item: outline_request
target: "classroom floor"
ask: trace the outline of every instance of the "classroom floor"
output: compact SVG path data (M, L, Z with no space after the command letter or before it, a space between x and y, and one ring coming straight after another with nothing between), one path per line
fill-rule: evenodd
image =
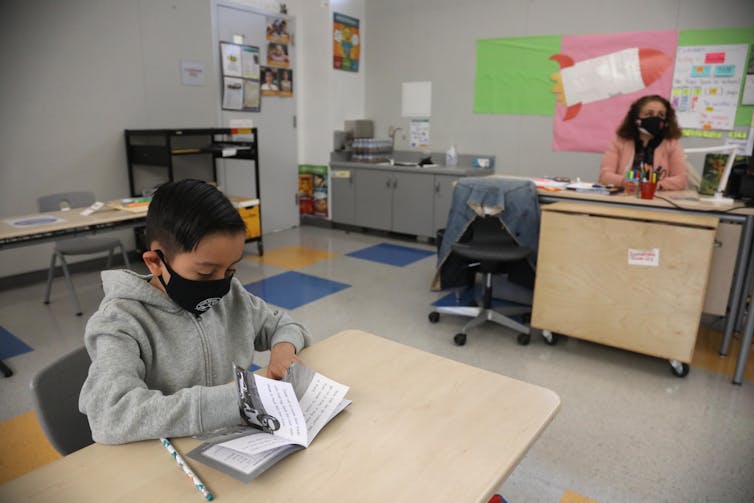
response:
M265 257L258 258L253 244L248 247L249 255L238 267L237 276L251 291L284 308L310 329L316 342L346 328L357 328L433 353L555 390L563 402L558 414L499 491L510 502L572 502L701 501L732 502L754 501L754 364L750 359L743 386L731 385L731 375L740 340L736 339L730 356L722 359L717 353L720 341L719 324L702 328L690 374L682 379L672 375L667 361L567 338L551 347L536 335L529 346L519 346L512 331L488 324L472 331L465 346L454 346L452 339L466 320L446 315L435 325L426 319L432 304L448 294L429 289L435 266L434 246L377 235L306 226L265 236ZM56 458L34 416L28 385L36 369L83 343L82 336L87 317L95 310L102 296L98 273L78 273L74 277L85 315L77 318L61 278L55 282L50 306L43 305L44 283L0 291L0 357L16 372L13 377L0 380L0 484ZM260 354L258 364L265 365L267 354ZM144 272L143 264L133 267Z

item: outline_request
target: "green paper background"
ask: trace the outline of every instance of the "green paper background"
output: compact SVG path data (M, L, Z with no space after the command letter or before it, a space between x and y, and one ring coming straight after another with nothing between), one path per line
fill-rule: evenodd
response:
M551 90L554 83L549 76L560 69L556 62L549 60L549 57L560 52L561 36L540 36L501 39L483 39L477 41L477 59L474 102L474 113L525 115L545 115L552 116L555 112L556 96Z

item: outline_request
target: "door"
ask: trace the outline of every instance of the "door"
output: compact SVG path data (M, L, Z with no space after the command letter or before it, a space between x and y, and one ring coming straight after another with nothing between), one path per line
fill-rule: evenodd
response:
M263 233L294 227L299 223L296 195L298 184L297 130L295 129L296 89L295 51L292 43L288 45L290 67L293 71L293 97L286 98L261 96L261 112L241 112L221 110L221 127L228 127L231 119L251 119L258 130L260 191L262 226ZM248 8L226 4L217 4L215 57L220 60L219 41L233 42L233 35L243 35L245 44L260 47L260 64L266 65L268 43L266 39L267 17ZM257 192L248 161L226 159L218 174L226 192L232 195L252 196ZM286 17L289 33L293 33L293 19Z
M334 171L331 166L331 177L330 181L332 221L338 223L354 225L354 215L355 210L354 205L355 201L353 181L357 170L335 169Z

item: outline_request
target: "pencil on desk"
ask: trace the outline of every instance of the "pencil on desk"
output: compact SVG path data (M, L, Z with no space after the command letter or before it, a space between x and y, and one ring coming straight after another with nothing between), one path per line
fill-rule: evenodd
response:
M195 486L205 498L206 500L211 501L215 498L213 495L199 478L190 468L167 438L160 438L160 440L167 450L171 454L187 476L191 479Z

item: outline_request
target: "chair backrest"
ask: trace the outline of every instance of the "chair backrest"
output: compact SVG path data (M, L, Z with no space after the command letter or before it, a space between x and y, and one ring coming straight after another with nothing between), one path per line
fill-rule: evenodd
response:
M489 243L500 244L515 244L515 241L503 224L499 217L495 216L475 217L466 233L459 241L464 242L485 244Z
M67 192L57 193L39 197L37 201L39 211L58 211L67 208L75 208L88 207L96 201L94 193L90 191L78 191L76 192Z
M31 385L35 410L39 421L49 441L56 450L64 456L93 443L92 435L87 417L79 411L78 404L80 392L87 375L91 361L85 348L83 347L63 356L40 371L33 379Z

